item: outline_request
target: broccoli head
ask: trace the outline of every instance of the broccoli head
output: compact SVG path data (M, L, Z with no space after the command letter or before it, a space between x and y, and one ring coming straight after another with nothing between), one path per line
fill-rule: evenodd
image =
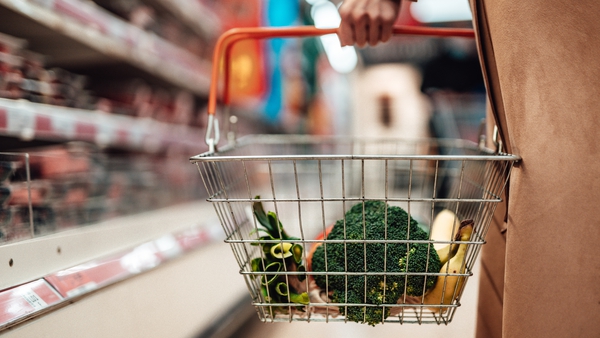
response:
M372 304L376 306L340 306L341 313L347 316L348 320L373 325L382 321L389 315L390 309L376 305L395 304L404 293L409 296L421 296L436 283L436 276L414 275L409 273L440 272L441 263L436 251L426 243L384 243L383 240L429 240L428 236L402 208L388 205L382 201L366 201L353 206L345 215L344 219L338 220L328 235L326 240L381 240L381 243L356 242L344 243L332 243L326 242L315 250L312 259L312 271L319 272L357 273L355 274L340 274L314 275L315 282L320 288L332 291L332 300L337 303L360 304ZM388 274L360 274L360 273L386 272Z

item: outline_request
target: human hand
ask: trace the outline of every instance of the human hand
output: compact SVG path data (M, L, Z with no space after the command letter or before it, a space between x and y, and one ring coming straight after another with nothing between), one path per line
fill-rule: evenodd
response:
M372 46L380 42L385 42L389 40L392 35L393 25L400 11L400 0L344 0L339 9L341 22L338 33L342 46L353 45L355 44L360 47L364 47L367 43Z

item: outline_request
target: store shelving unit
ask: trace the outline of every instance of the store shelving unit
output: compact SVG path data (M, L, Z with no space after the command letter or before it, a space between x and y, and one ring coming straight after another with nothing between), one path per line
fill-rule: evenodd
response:
M127 23L96 6L79 0L55 0L45 1L23 0L0 0L0 16L8 19L0 21L0 32L26 39L36 52L51 56L51 64L59 67L67 65L71 68L94 68L92 75L110 72L122 76L140 76L150 81L186 89L198 95L205 95L208 89L210 66L208 61L200 59L186 51L156 36Z
M162 311L149 311L133 317L144 321L148 331L157 334L171 328L176 332L187 335L214 328L214 322L231 311L246 294L244 284L236 278L229 278L228 289L212 307L196 306L190 312L188 301L206 302L206 295L218 294L223 283L199 271L189 270L212 261L232 273L238 270L227 251L222 260L215 260L215 253L227 248L214 249L211 243L221 240L221 230L212 219L213 211L204 201L189 202L132 215L120 216L93 224L81 225L49 234L35 235L29 238L0 244L0 334L29 334L68 326L59 323L71 320L74 313L89 319L98 316L97 309L89 304L105 304L119 299L128 300L119 305L125 311L140 311L139 304L122 295L124 288L144 297L147 304ZM150 84L170 89L188 91L201 101L208 93L210 62L155 35L139 29L89 1L75 0L0 0L0 32L27 41L28 49L48 57L48 65L67 69L89 77L110 81L139 78ZM124 153L159 154L174 150L181 155L181 166L192 166L187 160L188 156L204 151L204 132L200 128L136 117L0 98L0 137L17 139L24 144L30 141L57 143L80 141L95 144L100 149L112 149ZM176 16L193 31L210 39L219 33L219 18L199 1L148 0L147 2ZM86 336L109 334L110 327L99 328L97 322L82 320L79 326L89 330ZM130 318L111 319L111 313L104 311L107 320L121 323L122 327L114 330L132 330L140 325ZM178 310L187 311L186 315L167 323L151 316L161 316ZM199 287L183 293L180 288L191 283ZM153 331L151 322L162 327ZM212 247L210 257L202 253Z
M194 221L197 214L209 214L212 210L204 202L193 202L150 212L109 220L91 227L79 228L46 236L33 240L0 246L0 258L4 264L0 264L0 273L3 277L0 283L0 314L0 329L10 326L63 305L67 302L153 269L194 250L222 239L222 232L217 221L206 216L204 222ZM186 278L179 275L172 278Z

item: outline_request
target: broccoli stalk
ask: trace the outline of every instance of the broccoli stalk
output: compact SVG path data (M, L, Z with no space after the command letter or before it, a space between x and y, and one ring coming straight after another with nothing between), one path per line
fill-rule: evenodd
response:
M374 325L383 321L390 314L390 309L379 305L395 304L404 293L409 296L421 296L435 285L436 276L413 275L409 273L440 272L441 264L437 252L427 243L383 243L387 240L429 240L428 234L401 208L387 205L381 201L366 201L352 207L345 215L344 219L338 220L329 234L326 240L381 240L381 243L325 243L317 248L312 257L312 272L356 272L361 273L384 272L405 274L366 275L355 274L333 275L314 274L316 285L325 290L332 291L332 301L338 303L361 304L372 304L378 306L340 306L340 312L352 321Z
M259 237L259 242L252 245L260 245L263 253L262 257L255 258L251 262L252 271L261 273L261 289L263 296L267 302L274 303L286 303L291 302L305 305L309 303L309 298L307 292L299 292L299 286L306 277L305 275L291 275L286 279L282 273L286 271L295 271L302 272L307 271L302 263L303 245L289 241L300 241L300 239L295 237L289 236L284 229L276 214L272 212L265 212L261 202L259 201L253 203L253 207L254 215L262 227L255 229L252 233L263 233L264 235ZM272 243L262 242L269 240L283 240L279 243Z

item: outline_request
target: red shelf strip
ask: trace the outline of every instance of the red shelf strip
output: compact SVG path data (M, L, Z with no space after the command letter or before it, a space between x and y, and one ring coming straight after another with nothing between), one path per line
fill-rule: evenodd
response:
M62 301L62 297L43 279L39 279L7 290L0 291L0 328L8 323L15 322L45 309Z

